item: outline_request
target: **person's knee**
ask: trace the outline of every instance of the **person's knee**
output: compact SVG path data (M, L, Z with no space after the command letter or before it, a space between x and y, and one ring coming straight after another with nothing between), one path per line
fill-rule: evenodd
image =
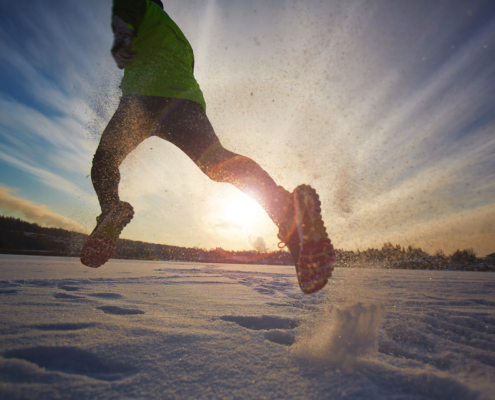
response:
M248 158L231 152L223 153L224 156L211 166L206 173L209 178L214 181L234 184L239 181L242 180L252 172L253 161Z
M196 163L203 172L212 180L216 182L226 182L226 173L228 166L238 155L224 148L219 141L208 148L208 150L198 159Z

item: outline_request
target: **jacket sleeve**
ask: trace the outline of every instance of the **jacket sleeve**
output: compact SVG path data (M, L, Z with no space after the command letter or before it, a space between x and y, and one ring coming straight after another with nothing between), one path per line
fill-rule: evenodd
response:
M113 21L113 16L117 16L124 20L130 29L133 30L135 36L137 35L139 27L145 14L147 8L148 0L113 0L112 15L112 19ZM113 25L111 29L114 29Z

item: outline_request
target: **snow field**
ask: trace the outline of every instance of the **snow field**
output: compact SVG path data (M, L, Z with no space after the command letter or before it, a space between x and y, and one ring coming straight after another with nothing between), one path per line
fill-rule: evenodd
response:
M223 399L495 399L495 274L474 272L337 269L327 287L315 295L308 296L299 291L292 267L128 261L112 261L98 270L84 268L77 259L0 255L0 399L108 399L112 398Z

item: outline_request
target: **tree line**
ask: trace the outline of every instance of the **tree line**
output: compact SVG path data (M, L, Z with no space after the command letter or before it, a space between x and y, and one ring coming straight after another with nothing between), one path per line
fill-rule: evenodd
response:
M495 271L495 253L483 259L478 259L473 249L456 250L452 255L447 255L439 249L433 256L428 254L418 247L409 246L405 248L388 242L383 245L381 249L370 248L363 251L336 250L337 259L336 266L347 268L365 268L372 267L406 269L434 269L441 270L445 269ZM227 251L220 248L210 250L150 243L125 239L121 239L118 243L114 258L123 259L156 260L199 262L287 265L293 264L290 254L285 249L274 252L262 253L255 251ZM0 216L0 253L50 255L79 257L81 249L88 235L59 228L48 228L16 218Z
M30 223L17 218L0 216L0 253L47 255L79 257L81 249L88 235L80 233L57 228L46 228L34 223ZM113 258L122 259L159 260L192 261L222 263L237 263L290 265L292 261L289 253L285 251L280 251L269 253L260 253L256 251L227 251L219 248L210 250L150 243L139 241L120 239Z
M382 268L403 269L423 269L438 270L453 269L491 271L495 271L495 253L483 259L477 257L473 249L457 250L450 255L446 255L442 250L438 250L434 255L430 255L424 251L419 247L408 246L407 248L387 242L379 249L372 248L362 251L340 251L336 264L337 266L350 268L355 267L369 267L378 266Z

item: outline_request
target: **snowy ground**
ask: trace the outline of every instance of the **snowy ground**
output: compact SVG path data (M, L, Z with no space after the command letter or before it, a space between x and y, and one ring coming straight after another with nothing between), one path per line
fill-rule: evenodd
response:
M292 267L128 261L112 261L97 271L83 267L77 259L0 255L0 399L91 399L123 398L166 399L401 399L495 399L495 273L472 272L338 269L328 286L317 295L307 296L299 291Z

